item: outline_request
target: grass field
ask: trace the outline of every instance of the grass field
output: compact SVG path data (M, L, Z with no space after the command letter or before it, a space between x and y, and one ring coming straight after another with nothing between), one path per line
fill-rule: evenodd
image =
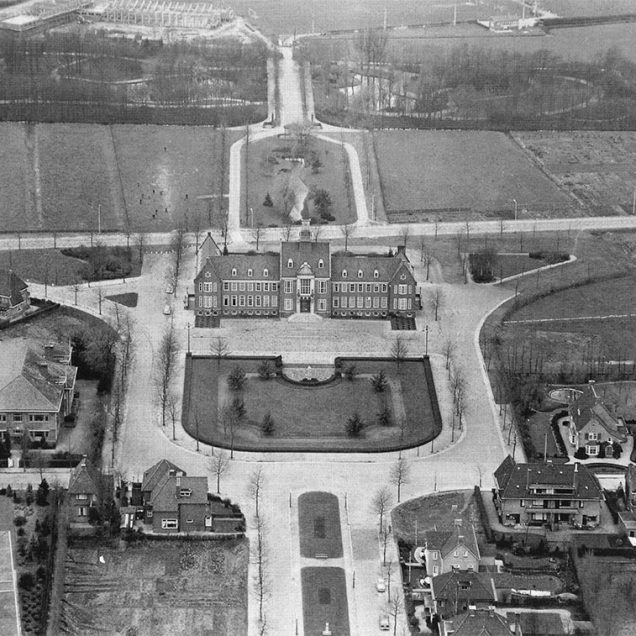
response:
M310 387L293 384L281 379L263 380L257 375L259 359L221 360L195 357L191 361L192 371L187 370L184 394L184 425L190 435L197 436L204 442L229 447L232 443L231 432L224 430L221 418L202 417L202 413L218 414L225 404L231 403L234 396L227 387L226 377L237 364L249 375L240 396L246 409L245 418L235 430L233 444L236 449L333 451L376 451L422 443L437 434L422 361L404 361L398 374L394 362L355 361L357 377L352 381L337 379L327 385ZM375 394L369 377L383 369L392 388L382 398ZM345 422L357 411L366 425L358 438L347 437ZM376 422L384 397L391 412L392 426L383 426ZM268 412L275 421L273 434L266 436L261 431L261 421ZM400 425L402 420L406 423L403 432Z
M253 209L253 220L251 214L247 222L242 214L242 225L266 227L270 225L282 226L288 224L289 220L285 213L285 196L290 190L308 191L304 217L320 219L311 199L311 192L317 189L325 189L329 194L332 202L331 213L336 219L336 223L346 224L356 221L355 212L347 194L345 176L349 170L346 154L341 146L309 137L306 148L301 148L293 140L270 138L258 141L250 145L247 171L243 170L242 197L244 201L245 176L248 178L248 208ZM304 156L306 160L316 156L322 165L316 172L311 168L308 161L304 165L284 159L290 156ZM274 204L271 208L262 204L268 191ZM242 151L244 167L245 149L245 145Z
M539 210L545 213L557 210L561 217L564 208L571 206L571 200L537 168L518 146L503 134L494 132L404 131L376 132L376 151L383 189L385 206L388 216L400 211L423 211L413 217L413 221L439 218L443 220L472 219L495 215L510 219L514 214L514 198L518 203L518 209Z
M310 492L301 494L298 501L300 555L305 558L313 558L317 555L325 555L329 558L341 558L343 553L338 498L332 494L324 492Z
M247 582L248 546L246 541L237 542L189 541L175 539L161 542L147 541L129 545L123 549L102 542L86 547L69 547L65 566L63 623L73 633L113 633L160 636L179 634L231 636L247 633ZM99 563L98 556L103 556L104 562Z
M441 3L436 0L402 0L398 2L386 2L382 0L363 0L348 3L335 0L312 0L305 2L298 0L278 0L273 3L269 0L233 0L228 4L239 14L248 17L248 10L251 11L250 22L266 33L289 34L372 27L377 28L383 25L386 10L386 21L388 26L445 22L450 23L453 19L454 7L453 3ZM520 14L520 6L511 0L489 0L479 3L457 2L457 20L473 20L479 17L487 17L493 13L502 14Z
M465 523L470 522L475 523L476 533L480 531L478 511L471 490L465 490L425 496L410 500L397 506L391 513L394 534L398 538L416 545L422 545L424 531L451 527L455 518L462 518ZM416 528L418 533L416 538Z
M635 11L633 0L542 0L541 7L564 17L577 16L596 16L617 15L631 13Z
M584 205L599 214L609 215L620 214L631 214L633 206L633 194L636 187L636 132L573 131L544 133L540 132L514 132L513 136L562 188L573 195Z
M96 230L101 222L101 230L168 231L181 224L191 229L219 224L215 199L198 199L203 195L218 195L221 187L222 146L228 166L230 144L243 134L227 130L223 144L221 132L211 127L71 124L0 124L4 143L0 151L0 160L4 168L0 176L0 225L4 231L64 230L69 231ZM223 186L227 192L227 175Z
M345 574L343 568L329 567L302 567L301 572L301 579L303 602L304 633L309 636L322 634L328 621L332 634L340 636L349 636L347 593Z

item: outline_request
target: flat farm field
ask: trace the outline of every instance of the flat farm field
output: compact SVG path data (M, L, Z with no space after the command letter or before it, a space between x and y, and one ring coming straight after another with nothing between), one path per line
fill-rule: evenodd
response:
M532 212L532 216L567 216L573 213L570 197L549 180L523 151L503 133L492 132L434 131L386 131L375 134L375 146L387 217L394 221L459 220L492 217L511 218L515 212L513 198L517 200L520 217L524 208Z
M623 215L632 213L633 195L636 184L636 132L571 131L567 132L515 132L513 136L559 185L579 200L586 207L599 215Z
M618 15L631 13L635 12L635 8L633 0L544 0L541 3L541 8L557 14L562 17L569 17Z
M228 157L230 144L243 133L221 132L209 127L73 124L0 124L3 143L0 154L3 169L0 173L0 226L5 231L78 231L101 230L169 231L181 223L190 228L218 224L216 199L208 198L227 188L227 177L222 181L221 172L228 163L220 160L221 153Z
M386 25L391 26L438 23L443 22L452 23L455 5L450 2L443 3L438 0L404 0L389 2L382 0L358 0L354 2L343 2L339 0L275 0L231 0L228 4L239 14L249 18L252 24L267 34L313 33L337 30L382 27L386 11ZM456 5L456 16L458 21L474 20L478 18L486 18L493 13L491 7L476 3L458 3ZM497 0L498 10L501 15L520 15L520 6L513 0Z
M247 633L247 580L248 546L246 541L187 541L174 539L161 541L146 541L130 544L123 550L96 545L92 547L69 547L65 566L64 597L61 621L69 633L96 634L134 634L138 636L172 636L176 634L228 636Z

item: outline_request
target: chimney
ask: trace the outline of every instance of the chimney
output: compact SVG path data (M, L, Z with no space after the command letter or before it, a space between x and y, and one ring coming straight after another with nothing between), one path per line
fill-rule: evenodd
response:
M490 618L494 617L495 613L495 607L491 605L488 608L488 614Z
M577 476L579 463L577 461L574 465L573 478L573 488L576 489L577 485Z
M520 636L522 632L521 631L521 626L520 613L516 612L515 614L514 629L514 633L516 636Z
M405 253L406 248L405 245L398 245L397 248L396 255L399 254L406 255L406 251Z

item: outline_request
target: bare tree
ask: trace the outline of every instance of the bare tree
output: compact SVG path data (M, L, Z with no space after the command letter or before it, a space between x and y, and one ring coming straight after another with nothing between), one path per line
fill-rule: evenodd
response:
M181 266L186 246L185 235L185 231L182 225L179 225L172 237L170 247L173 253L173 262L175 286L176 291L176 283L178 280L180 273Z
M456 348L456 343L455 339L450 336L447 336L444 341L442 345L442 353L445 357L445 367L450 373L451 359Z
M238 409L238 403L234 403L226 404L222 407L220 415L225 435L230 437L230 458L234 459L234 448L235 434L241 419L241 414Z
M394 593L390 602L390 610L393 620L393 636L396 636L397 632L397 628L398 616L403 612L403 606L402 597L398 589L395 593Z
M78 294L80 289L80 285L76 283L71 287L73 288L74 296L74 305L77 306L77 302Z
M260 465L250 473L248 480L248 486L247 491L249 496L254 500L255 506L255 513L258 518L261 510L259 509L261 496L264 483L264 475L262 465Z
M283 230L284 240L286 241L290 241L292 228L292 224L287 220L284 226L284 232Z
M166 425L166 413L170 397L171 382L172 382L178 347L172 323L170 323L163 335L159 345L159 348L155 362L155 386L159 403L161 407L162 421L162 426Z
M441 286L436 286L434 290L432 295L431 302L434 312L434 318L436 322L438 320L439 312L443 305L443 292Z
M260 240L262 233L263 229L261 225L259 223L252 231L252 233L256 243L256 251L260 250L259 249Z
M389 476L390 482L397 487L397 502L399 503L401 499L401 490L402 486L408 483L410 479L410 468L405 457L399 457L395 464L392 467Z
M146 244L146 235L143 233L138 233L135 238L135 245L137 249L138 253L138 258L141 265L143 260L143 256Z
M172 426L172 432L173 440L176 440L176 422L178 419L179 414L178 407L178 396L174 392L170 392L167 401L167 409L171 420Z
M266 523L262 515L255 516L256 535L255 540L252 545L252 561L256 566L254 574L254 587L259 610L259 634L266 634L267 619L266 614L266 605L271 593L271 584L269 574L269 564L268 551L265 537L266 529Z
M218 335L212 342L210 346L210 350L212 354L217 360L217 367L220 366L221 359L227 357L230 351L229 346L226 339Z
M392 358L396 364L399 373L402 363L408 354L408 346L406 340L401 336L397 336L391 347L390 353Z
M420 244L420 261L425 265L426 269L426 281L429 281L430 275L430 267L433 261L433 257L426 244L423 237Z
M391 535L391 526L385 526L381 530L380 536L382 541L383 549L383 565L386 565L386 554L388 542Z
M373 512L379 517L379 530L381 531L384 526L384 518L388 513L392 505L393 498L391 492L387 486L382 486L376 493L373 498L371 503Z
M97 294L98 306L99 315L103 314L102 313L102 306L104 295L103 289L101 287L97 287L96 294Z
M220 494L220 483L221 479L230 468L230 459L226 451L220 451L211 457L211 472L216 478L216 492Z
M409 239L410 233L410 226L406 223L402 228L400 234L402 239L402 243L405 249L407 247L408 237Z
M348 250L348 243L350 238L353 234L355 230L355 226L352 224L346 224L341 227L341 231L345 239L345 244L344 251L347 252Z

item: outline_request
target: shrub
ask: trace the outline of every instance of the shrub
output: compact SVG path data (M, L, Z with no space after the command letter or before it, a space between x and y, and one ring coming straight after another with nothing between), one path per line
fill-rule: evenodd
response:
M26 518L24 516L20 515L21 516L16 516L14 519L14 525L17 527L23 526L26 522Z
M71 423L75 422L76 417L75 414L71 413L68 413L64 418L64 422L67 423Z
M265 198L263 202L263 206L268 207L273 207L273 202L271 196L269 192L267 192Z
M13 496L13 492L11 487L9 484L6 489L6 495L7 497L11 497Z
M269 436L273 434L275 428L275 424L274 420L268 411L263 418L261 429L264 435Z
M239 366L235 366L230 373L227 379L227 382L230 389L234 391L240 391L243 387L245 383L246 379L246 374L244 370Z
M19 587L26 590L30 590L34 586L35 582L33 574L29 572L24 572L19 576L18 583Z
M385 391L388 385L388 380L387 382L386 375L382 369L378 374L374 375L370 380L375 391L381 393Z
M346 432L349 437L359 437L364 427L364 423L360 417L359 413L355 413L347 419L346 426Z
M577 459L582 459L580 460L588 459L588 455L583 447L581 447L574 453L574 457Z
M260 364L258 368L258 373L261 378L266 380L271 378L273 372L273 368L271 362L267 360L263 360Z
M38 488L36 496L36 503L40 506L44 506L48 505L48 497L50 488L46 479L43 479Z
M389 408L385 405L381 411L377 415L378 420L378 424L382 426L391 426L391 412Z
M344 371L344 375L347 380L352 381L353 381L354 378L356 373L356 368L355 364L350 364L345 367Z
M19 527L17 531L17 535L20 536L24 536L25 534L25 530L23 527Z
M621 456L623 449L621 445L617 442L613 442L612 445L612 455L614 459L619 459Z

